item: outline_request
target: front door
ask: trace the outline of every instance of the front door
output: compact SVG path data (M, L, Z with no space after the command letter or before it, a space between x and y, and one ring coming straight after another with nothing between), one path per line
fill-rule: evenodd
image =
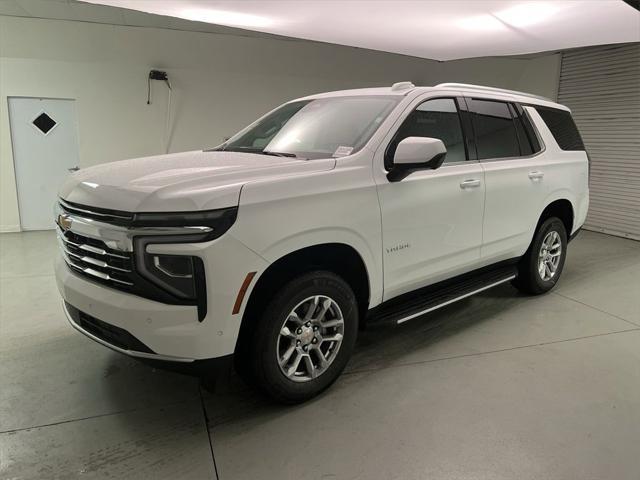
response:
M396 144L404 138L412 136L440 138L448 150L443 164L438 170L424 170L415 172L398 182L389 182L381 177L377 180L382 219L384 282L384 300L395 296L473 269L480 262L480 254L485 190L483 172L478 162L469 160L457 98L427 99L417 105L401 124L385 151L386 168L391 168Z
M77 167L79 162L77 127L74 100L12 97L9 100L9 115L21 227L24 230L41 230L54 228L53 217L53 206L56 200L58 189L70 171Z

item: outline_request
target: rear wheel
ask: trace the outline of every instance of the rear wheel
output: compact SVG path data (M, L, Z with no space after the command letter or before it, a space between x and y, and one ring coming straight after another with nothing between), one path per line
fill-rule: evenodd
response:
M341 278L331 272L315 271L301 276L284 285L267 306L262 317L256 325L250 348L252 378L269 396L283 403L296 403L304 401L320 393L334 382L346 366L354 347L358 328L358 309L355 296L349 285Z
M540 225L528 250L522 258L518 266L518 275L514 282L515 286L523 292L536 295L544 293L552 289L557 282L562 272L566 257L567 243L567 233L563 222L558 217L550 217Z

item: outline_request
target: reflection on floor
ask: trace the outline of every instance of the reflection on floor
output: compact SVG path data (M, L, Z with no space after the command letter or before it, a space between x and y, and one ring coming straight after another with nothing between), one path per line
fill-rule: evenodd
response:
M203 393L194 379L156 370L99 346L70 329L64 318L51 269L56 243L52 231L0 235L0 478L94 478L219 479L472 479L608 478L637 480L640 437L640 243L584 231L572 245L559 288L542 297L524 297L507 284L395 328L372 328L361 333L356 353L345 375L324 395L306 404L287 408L271 404L234 378L216 394Z

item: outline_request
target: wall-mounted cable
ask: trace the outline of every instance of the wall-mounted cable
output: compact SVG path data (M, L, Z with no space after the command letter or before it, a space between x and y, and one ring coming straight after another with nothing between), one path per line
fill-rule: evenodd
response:
M165 71L155 70L150 70L148 77L148 86L147 105L151 105L151 80L155 80L164 81L168 88L168 94L166 118L164 134L164 149L167 154L169 150L169 140L171 112L172 86Z

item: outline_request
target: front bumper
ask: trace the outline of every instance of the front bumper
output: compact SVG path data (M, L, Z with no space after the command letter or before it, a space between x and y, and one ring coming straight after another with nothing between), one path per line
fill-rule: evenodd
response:
M208 302L207 316L199 322L197 306L167 304L145 298L102 285L72 271L59 254L56 260L55 269L58 288L64 301L87 315L128 332L151 350L153 356L149 357L147 352L132 348L117 347L113 349L138 358L190 363L196 361L229 356L234 352L242 318L243 309L236 314L232 312L237 295L248 272L266 269L266 262L231 236L226 235L216 241L216 248L211 251L211 243L152 246L153 252L170 254L174 253L198 255L204 260L207 277ZM84 334L91 333L84 329L79 330Z
M64 301L63 308L68 320L72 327L93 340L117 352L137 358L144 362L156 367L196 376L205 377L210 380L215 380L231 371L233 363L233 354L210 359L197 360L189 358L174 357L157 354L125 330L118 328L87 315Z
M217 356L206 343L208 325L198 322L196 306L170 305L157 302L106 287L83 278L71 271L62 258L58 256L55 269L58 287L64 301L86 315L126 331L162 358L185 362L200 358L208 358ZM147 352L132 351L109 344L109 348L120 349L124 353L143 358ZM85 335L89 333L86 329L79 329ZM78 329L78 324L73 324L74 328Z
M67 318L71 326L81 333L100 344L120 353L130 356L145 359L150 359L183 363L191 363L195 360L191 358L175 357L157 354L129 332L119 327L106 323L79 310L65 301L63 301L63 308Z
M186 237L185 231L201 227L175 227L131 228L91 218L84 218L76 206L58 215L60 234L64 236L55 269L58 287L63 299L70 307L66 308L73 327L102 344L122 353L147 360L155 360L184 364L230 356L235 350L245 303L236 309L237 298L246 278L264 270L268 265L266 261L229 233L213 240L182 243L195 237ZM147 237L160 235L180 243L153 242L145 246L145 253L163 255L185 255L199 258L202 262L202 274L206 279L206 291L198 292L198 304L177 302L154 296L142 295L137 288L139 279L133 275L138 270L134 264L134 241L137 236ZM76 310L93 322L73 321L73 314ZM206 299L206 310L199 310L201 299ZM136 340L122 343L124 337ZM124 330L125 335L110 335ZM103 213L88 212L92 215L108 215ZM104 322L105 329L97 328ZM115 259L125 259L118 264Z

